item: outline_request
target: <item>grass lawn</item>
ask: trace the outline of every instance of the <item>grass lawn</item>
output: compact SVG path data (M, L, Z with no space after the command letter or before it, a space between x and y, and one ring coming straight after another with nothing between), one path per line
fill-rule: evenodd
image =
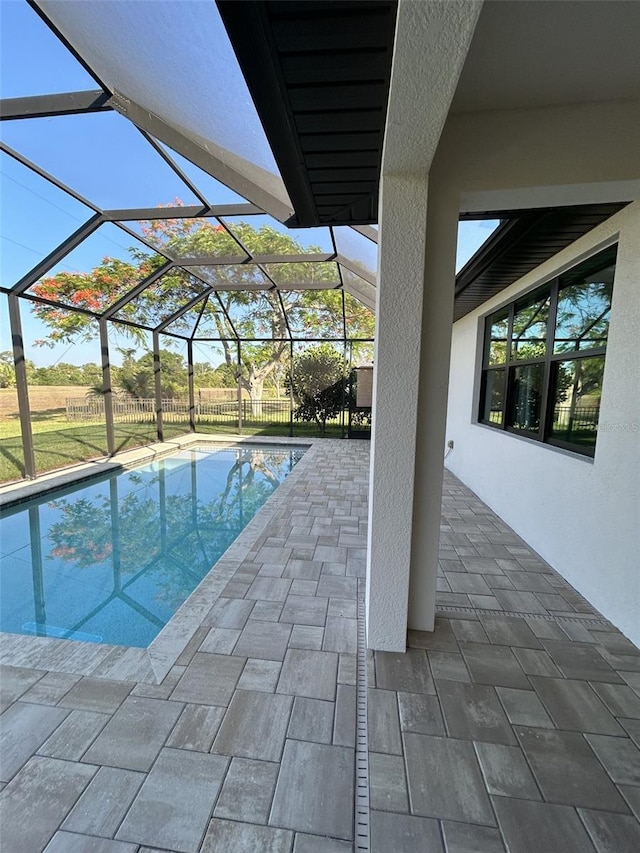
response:
M57 415L48 414L40 416L33 414L32 421L34 450L37 472L42 473L107 455L106 431L104 423L70 423L63 414ZM0 422L0 484L25 478L25 472L19 419L11 419ZM115 424L117 452L156 442L155 422L146 422L134 424ZM242 435L289 435L289 424L268 425L245 422ZM232 435L237 435L237 426L227 423L197 423L198 432ZM315 424L294 422L294 437L308 437L321 435ZM165 423L164 428L166 440L187 433L189 428L187 423ZM327 424L325 437L341 438L340 424Z

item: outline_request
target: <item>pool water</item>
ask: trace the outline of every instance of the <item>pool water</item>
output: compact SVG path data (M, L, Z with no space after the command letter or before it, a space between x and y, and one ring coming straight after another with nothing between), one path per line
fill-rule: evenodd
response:
M243 446L223 449L198 446L140 467L80 484L4 511L0 519L0 631L146 648L303 455L304 448Z

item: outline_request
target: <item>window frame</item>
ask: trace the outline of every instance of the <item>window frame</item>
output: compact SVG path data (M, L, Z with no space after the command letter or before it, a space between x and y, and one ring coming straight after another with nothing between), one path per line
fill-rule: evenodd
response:
M554 352L559 295L564 288L571 286L571 282L563 281L567 274L574 273L583 265L592 267L584 272L583 280L613 265L615 279L618 245L616 241L566 269L547 280L514 297L508 302L481 317L479 329L481 335L479 396L477 401L476 422L494 429L574 453L581 456L594 458L599 428L599 412L593 447L552 436L555 395L560 362L577 361L588 358L603 358L603 376L606 359L606 345L591 348ZM534 302L549 295L549 306L546 329L546 343L544 356L516 358L513 347L513 332L515 315L525 302ZM514 377L517 368L532 365L542 365L539 423L537 430L528 430L510 423L515 404L516 384ZM485 417L489 373L504 370L504 387L499 423ZM499 363L490 364L491 332L495 323L506 318L507 322L505 360Z

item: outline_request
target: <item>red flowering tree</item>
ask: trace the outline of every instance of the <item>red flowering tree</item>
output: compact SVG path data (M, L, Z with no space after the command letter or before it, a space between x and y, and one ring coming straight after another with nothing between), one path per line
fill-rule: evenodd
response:
M233 223L234 236L222 225L213 219L171 218L140 223L142 234L159 252L151 255L135 246L129 249L130 260L104 257L100 265L87 272L61 272L40 281L31 289L34 294L57 304L33 303L33 312L50 329L45 344L93 337L92 316L72 310L81 308L99 315L162 265L167 257L190 260L186 267L176 267L146 287L137 297L123 305L112 319L154 328L211 285L220 297L207 299L204 319L215 325L229 370L237 371L236 335L243 339L240 382L254 402L261 399L265 380L275 372L288 353L289 328L295 336L311 338L343 338L342 296L336 285L334 265L314 262L266 265L265 272L286 290L263 289L271 284L255 264L242 263L248 252L254 255L298 255L322 250L318 247L305 250L292 236L265 225L257 229L248 222ZM368 310L350 298L349 320L351 336L364 338L373 337L375 320ZM139 327L122 324L119 329L133 338L142 339L143 333ZM187 330L187 319L172 323L173 331ZM213 257L224 263L208 263Z

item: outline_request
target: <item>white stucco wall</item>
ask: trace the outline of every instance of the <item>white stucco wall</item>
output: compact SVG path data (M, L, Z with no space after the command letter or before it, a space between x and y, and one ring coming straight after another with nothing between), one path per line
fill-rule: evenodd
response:
M454 324L449 389L447 437L456 443L447 460L447 467L494 509L515 531L636 644L640 646L640 202L635 202L469 315ZM480 318L518 294L550 278L612 240L619 232L619 245L600 416L600 426L594 459L577 456L476 423L474 388L478 373L478 335L483 335Z

